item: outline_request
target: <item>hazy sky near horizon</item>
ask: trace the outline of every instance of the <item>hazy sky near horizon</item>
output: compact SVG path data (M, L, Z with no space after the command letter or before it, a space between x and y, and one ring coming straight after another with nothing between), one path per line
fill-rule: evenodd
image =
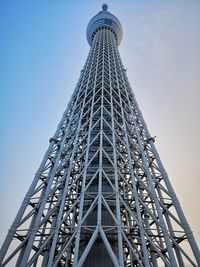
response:
M89 51L85 34L87 25L92 16L101 10L102 1L95 0L77 1L22 1L0 0L0 63L1 125L0 140L1 144L0 159L1 174L0 181L0 245L1 245L21 203L48 146L48 140L54 133L77 82ZM199 105L200 95L200 1L195 0L181 1L176 0L162 1L132 0L118 1L108 0L109 11L118 17L122 24L124 35L119 50L132 87L152 136L156 135L156 146L175 190L198 243L200 246L200 229L199 225L200 217L200 162L199 158L200 144L200 109Z

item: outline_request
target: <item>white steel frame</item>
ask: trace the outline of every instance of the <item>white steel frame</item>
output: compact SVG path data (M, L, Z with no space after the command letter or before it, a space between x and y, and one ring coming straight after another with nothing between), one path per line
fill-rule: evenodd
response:
M1 267L13 262L13 266L40 266L44 267L61 266L85 267L90 266L113 266L117 267L130 266L150 267L163 266L200 266L200 254L192 233L188 224L154 145L155 138L150 135L129 83L118 51L116 35L112 28L101 26L95 32L88 57L75 90L55 134L50 140L49 147L13 223L1 250L0 259ZM194 257L190 257L185 251L184 242L193 253Z

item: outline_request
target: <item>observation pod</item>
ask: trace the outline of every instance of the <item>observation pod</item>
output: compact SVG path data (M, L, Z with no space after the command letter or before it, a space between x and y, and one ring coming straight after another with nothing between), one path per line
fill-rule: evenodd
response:
M122 39L122 37L123 33L121 24L119 20L114 15L109 12L108 13L108 8L107 4L103 4L102 9L102 11L101 11L91 19L87 27L86 36L87 36L87 40L90 46L92 45L92 41L96 32L101 29L109 29L114 35L115 36L117 45L119 45Z
M104 3L103 10L91 19L87 28L87 39L90 46L90 51L76 87L62 118L54 135L49 141L50 145L27 193L1 249L0 256L0 266L31 267L155 267L161 266L170 267L200 266L200 256L198 247L166 173L154 144L155 140L150 134L129 83L118 49L122 36L122 28L118 19L108 11L108 6Z

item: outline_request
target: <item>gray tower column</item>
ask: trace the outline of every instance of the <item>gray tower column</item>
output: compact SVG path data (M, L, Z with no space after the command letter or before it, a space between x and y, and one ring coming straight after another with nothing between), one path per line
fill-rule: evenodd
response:
M105 3L102 10L90 20L87 29L87 39L91 48L87 59L72 97L54 135L50 140L50 145L27 193L1 249L0 260L1 266L11 266L22 267L26 266L59 267L71 266L76 267L131 267L135 266L146 267L169 266L173 267L200 266L200 254L194 238L154 145L155 138L150 135L127 78L125 69L120 58L118 47L122 39L122 28L118 19L108 11Z

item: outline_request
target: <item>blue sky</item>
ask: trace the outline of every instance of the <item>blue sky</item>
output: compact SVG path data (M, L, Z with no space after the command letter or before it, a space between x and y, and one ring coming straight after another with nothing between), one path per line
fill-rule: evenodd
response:
M89 50L85 34L87 24L92 16L101 10L102 1L93 0L81 1L20 1L0 0L0 59L1 127L0 140L1 144L0 161L1 168L0 181L0 214L1 244L18 209L48 146L48 140L53 134L78 80L80 71L84 64ZM200 244L199 213L200 164L199 160L200 142L200 110L199 106L200 90L200 2L196 0L180 1L141 1L137 0L113 1L107 1L109 10L119 18L123 27L124 35L119 50L133 89L151 133L157 136L156 145L179 199L198 242Z

